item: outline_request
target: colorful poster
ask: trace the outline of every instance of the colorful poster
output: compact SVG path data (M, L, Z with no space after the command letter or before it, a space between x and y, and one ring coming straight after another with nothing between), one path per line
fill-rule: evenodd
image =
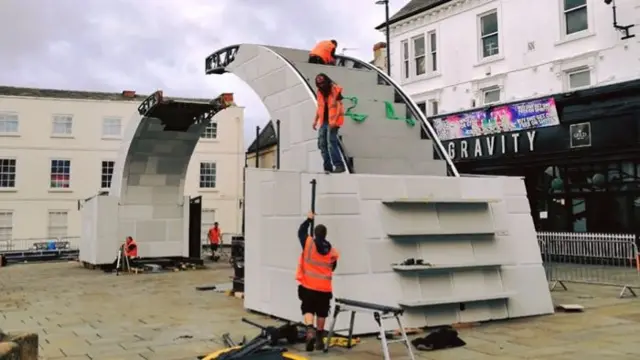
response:
M541 128L560 124L554 98L543 99L511 104L501 105L488 109L453 115L433 119L433 126L440 140L444 141L502 133Z

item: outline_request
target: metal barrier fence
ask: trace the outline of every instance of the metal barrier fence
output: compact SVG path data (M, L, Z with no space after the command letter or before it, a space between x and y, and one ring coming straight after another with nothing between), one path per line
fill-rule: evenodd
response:
M4 240L0 240L0 253L13 252L38 251L47 250L77 250L79 246L80 238L79 236L65 236L63 237L31 238L18 239Z
M603 285L620 287L621 291L618 297L623 298L628 292L631 296L637 297L635 289L640 288L640 256L636 242L636 236L632 234L573 233L547 232L539 232L537 236L541 254L547 278L550 283L550 290L555 290L558 286L567 291L567 282Z

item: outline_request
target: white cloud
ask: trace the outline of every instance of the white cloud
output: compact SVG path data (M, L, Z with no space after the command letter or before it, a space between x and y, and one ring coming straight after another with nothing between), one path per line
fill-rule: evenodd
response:
M255 126L268 121L268 115L256 95L243 83L231 75L204 76L204 58L216 50L236 43L255 43L300 48L311 48L318 40L332 38L339 40L340 48L357 48L347 51L348 55L368 60L372 57L372 45L385 37L373 28L384 20L384 8L375 4L375 0L326 0L321 2L293 0L92 0L1 0L0 6L0 85L86 90L119 91L130 88L144 94L161 88L170 96L211 98L222 92L236 92L236 102L246 107L247 122L245 132L249 140L254 137ZM391 0L391 14L403 6L408 0Z

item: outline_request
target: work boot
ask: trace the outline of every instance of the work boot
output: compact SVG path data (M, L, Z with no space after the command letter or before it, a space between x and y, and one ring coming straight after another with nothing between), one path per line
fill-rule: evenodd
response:
M315 347L316 340L315 337L315 332L313 327L308 325L307 329L306 340L306 346L305 348L307 352L311 352L314 351Z
M324 350L324 339L326 336L326 332L323 330L317 330L316 333L316 341L315 348L318 350Z
M334 171L332 172L337 173L344 173L346 170L344 166L336 166Z

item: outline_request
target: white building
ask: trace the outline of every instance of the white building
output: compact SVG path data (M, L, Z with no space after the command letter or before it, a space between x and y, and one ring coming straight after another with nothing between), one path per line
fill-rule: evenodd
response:
M624 81L640 77L640 26L629 28L633 38L623 39L624 33L613 27L613 10L609 0L412 0L390 19L392 75L415 100L425 106L428 115L458 111L497 102L505 102ZM617 22L619 26L640 24L640 0L617 0ZM377 29L384 30L384 24Z
M14 248L23 247L31 241L15 241L22 239L44 239L64 236L75 237L81 234L81 220L78 201L109 189L115 161L123 132L130 118L137 116L137 107L145 97L126 90L122 94L0 87L0 250L3 241L14 239ZM185 195L202 196L203 210L203 233L217 220L225 233L239 233L241 225L242 174L244 165L243 107L225 111L225 116L209 126L195 150L187 175Z

